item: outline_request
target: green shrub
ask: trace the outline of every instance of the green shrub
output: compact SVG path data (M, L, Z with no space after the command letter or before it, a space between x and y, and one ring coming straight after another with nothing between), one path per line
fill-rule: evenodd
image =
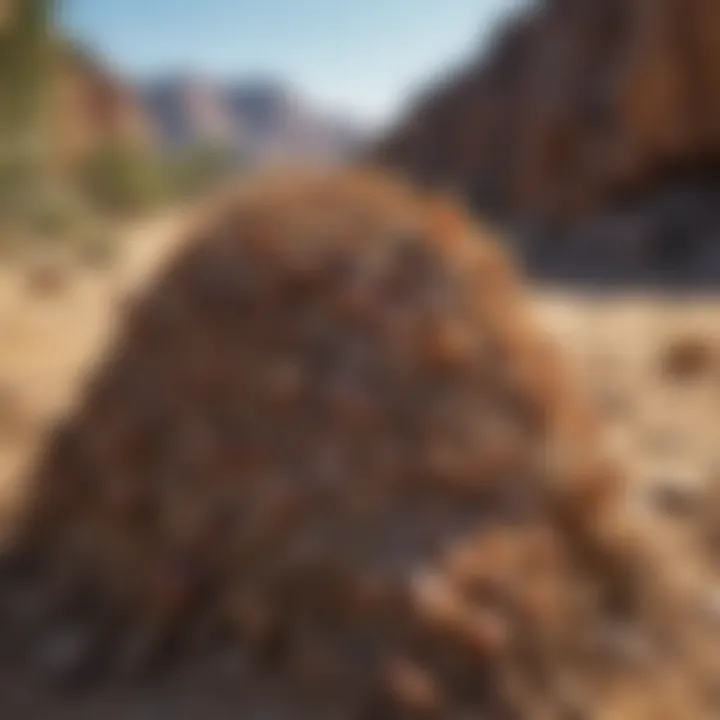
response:
M108 229L97 228L78 241L76 250L80 261L87 267L97 270L105 270L111 268L119 258L120 252L120 244L112 231Z
M10 153L3 151L0 161L0 215L7 219L17 219L28 215L33 204L32 199L32 192L34 176L32 167L17 153Z
M65 242L84 229L92 213L77 189L70 184L35 171L32 165L18 156L11 159L7 157L0 164L0 223L17 240L22 237L22 244L29 244Z
M90 202L100 211L116 215L133 214L151 209L163 199L165 190L160 162L154 154L135 147L123 145L108 145L95 152L86 162L82 171L81 184Z
M227 180L239 171L240 165L237 155L232 149L215 145L199 145L177 151L166 160L166 170L167 184L176 198L184 199L196 197L210 191Z

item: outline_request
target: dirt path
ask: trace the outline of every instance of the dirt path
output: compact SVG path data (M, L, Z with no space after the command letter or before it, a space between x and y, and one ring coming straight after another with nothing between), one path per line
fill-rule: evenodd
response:
M15 267L0 267L0 511L12 509L24 468L41 439L47 423L64 411L93 361L102 350L114 327L120 301L143 284L176 240L186 217L185 213L175 211L166 215L136 223L123 232L121 256L111 270L103 272L78 268L68 269L62 287L49 294L35 292L28 287L28 271Z

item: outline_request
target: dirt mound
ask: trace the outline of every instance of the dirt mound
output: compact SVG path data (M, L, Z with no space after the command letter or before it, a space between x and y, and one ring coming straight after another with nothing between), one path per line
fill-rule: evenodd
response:
M376 177L357 175L267 181L218 209L131 310L125 327L78 409L53 440L37 474L34 499L19 545L28 551L5 587L30 586L43 603L4 600L2 632L24 648L28 664L63 671L102 667L112 676L161 650L189 657L223 639L244 652L244 664L225 686L243 688L231 708L243 717L458 718L487 713L492 718L564 718L627 699L644 703L633 717L661 718L654 693L642 693L644 677L670 671L675 679L659 705L671 717L704 717L693 709L698 690L666 658L646 660L628 645L650 643L659 607L647 608L647 572L656 573L622 525L622 485L595 450L592 425L543 336L536 333L516 279L495 246L453 208ZM630 690L613 682L627 676L631 656L644 670ZM22 682L2 692L13 700Z

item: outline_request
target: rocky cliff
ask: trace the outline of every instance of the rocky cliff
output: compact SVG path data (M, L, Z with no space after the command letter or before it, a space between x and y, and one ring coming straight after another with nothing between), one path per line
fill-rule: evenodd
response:
M153 121L145 111L137 93L130 84L124 82L93 55L76 47L66 47L58 55L53 86L53 131L60 161L65 164L75 164L96 150L113 143L125 145L153 148L157 139Z
M614 244L619 267L647 268L660 254L673 268L691 245L707 245L694 227L716 205L716 188L720 157L720 5L712 0L543 0L509 22L488 53L429 91L383 145L379 153L387 161L430 183L448 185L461 191L479 209L501 219L535 229L539 226L583 228L584 251L569 243L582 258L593 248L601 259L607 259L604 246ZM604 222L591 232L602 238L587 238L587 222L601 216ZM705 256L696 261L697 271L708 268ZM712 226L720 229L720 217L713 217ZM622 234L635 238L631 248Z

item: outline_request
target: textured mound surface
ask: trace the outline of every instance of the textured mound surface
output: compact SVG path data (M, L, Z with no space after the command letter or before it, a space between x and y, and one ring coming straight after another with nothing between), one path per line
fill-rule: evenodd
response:
M35 499L20 543L37 551L23 570L49 599L32 627L47 623L83 629L39 653L53 667L86 663L118 672L161 649L211 647L221 638L243 650L245 661L229 683L242 689L231 708L242 717L505 717L559 718L617 700L607 687L619 658L634 654L610 641L617 626L641 629L651 623L636 591L642 580L635 546L623 531L619 511L621 485L592 447L592 425L566 383L553 351L533 327L516 280L496 248L452 208L377 178L359 175L267 180L217 210L138 303L78 409L54 439L37 474ZM33 614L26 606L13 617L4 603L4 632ZM654 705L632 717L659 718ZM684 694L681 703L682 711L695 718Z

